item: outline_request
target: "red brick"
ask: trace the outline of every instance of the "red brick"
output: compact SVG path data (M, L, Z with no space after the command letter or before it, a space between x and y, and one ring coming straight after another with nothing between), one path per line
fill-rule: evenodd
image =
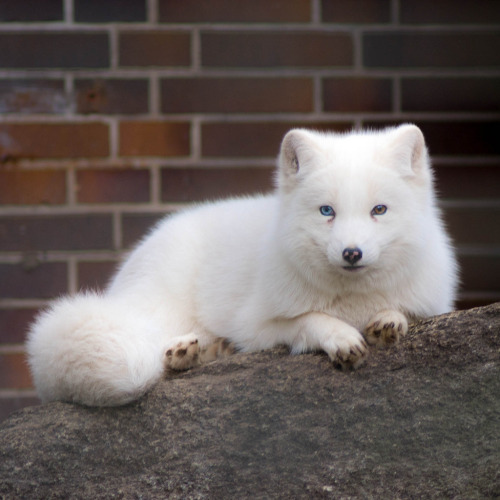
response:
M21 170L15 167L0 169L0 204L43 204L54 205L66 203L66 176L64 171L60 170Z
M151 231L155 224L167 214L163 213L131 213L123 214L122 219L122 247L128 249L134 246L150 231Z
M474 245L472 246L486 248L487 245L500 247L500 208L492 206L487 208L479 207L459 207L447 208L445 212L445 219L453 241L457 244ZM500 291L500 275L498 275L498 283Z
M164 156L168 157L177 156L188 156L190 153L190 125L186 122L158 122L126 121L120 123L120 155L125 156Z
M102 23L115 22L142 22L146 21L146 0L106 0L105 2L92 0L74 0L74 14L76 22Z
M162 188L162 202L179 202L198 201L252 193L269 191L272 186L272 168L238 168L233 169L215 168L211 169L203 168L164 168L162 172L161 182Z
M35 252L45 250L100 250L113 249L112 230L112 216L107 214L88 214L56 215L47 215L5 216L0 218L0 251L12 251Z
M464 310L489 305L494 303L500 301L500 291L498 294L485 292L481 293L474 292L472 293L464 292L458 297L460 298L456 301L455 308L458 310Z
M90 68L104 68L109 67L109 38L107 33L87 32L27 32L22 33L16 32L0 34L0 68L31 68L35 69L52 68L77 69Z
M67 266L63 263L44 263L35 265L30 262L28 266L22 263L18 264L0 264L0 298L42 298L46 299L53 298L67 292Z
M500 164L492 166L435 166L436 180L437 187L441 198L462 199L498 199L500 196L499 185L500 187Z
M459 254L459 261L461 272L462 289L468 292L473 291L493 292L500 295L500 256L493 254L471 254L467 255Z
M0 82L0 113L64 113L67 108L67 100L64 89L64 84L63 80L57 79L36 79L32 80L24 79L5 79Z
M308 112L313 110L313 81L308 78L172 78L163 80L161 85L162 95L162 112L167 113L221 113L244 112L252 113L261 112Z
M23 408L31 406L36 406L41 404L41 402L38 398L26 395L13 396L0 394L0 421L8 417L12 413Z
M467 24L491 24L500 22L500 3L495 0L477 0L474 2L451 0L406 0L401 2L400 7L400 15L402 23L415 24L456 24L460 23Z
M77 112L85 114L93 113L106 114L139 114L148 112L148 82L144 79L101 79L97 80L87 79L77 79L75 84L77 107Z
M327 31L317 32L273 32L267 31L253 32L203 32L201 36L202 52L202 65L206 67L248 68L307 67L344 67L351 66L353 62L353 49L352 40L350 34Z
M100 261L98 262L79 262L77 267L78 271L78 288L81 289L101 290L105 288L111 278L116 270L117 266L117 261Z
M24 354L18 353L13 353L11 354L0 354L0 388L23 389L29 388L33 386L28 366Z
M249 2L236 2L232 0L187 0L178 1L164 0L159 0L159 14L160 22L173 23L194 23L201 22L205 23L216 22L242 22L246 23L259 22L270 22L274 23L285 22L310 22L311 0L253 0Z
M500 142L497 137L500 137L500 122L495 120L487 121L422 121L416 120L415 123L422 129L430 150L431 155L438 156L500 156ZM389 125L396 125L400 122L371 120L363 123L367 127L380 128Z
M24 343L26 334L29 325L33 320L37 310L29 308L18 308L14 309L0 309L0 343Z
M470 77L438 78L402 78L401 90L402 110L407 111L462 112L485 112L498 113L500 109L500 78Z
M30 22L63 21L63 0L44 0L42 7L39 0L17 0L13 2L2 2L0 10L0 22Z
M191 62L190 49L190 35L185 32L133 32L121 32L119 42L119 62L120 66L129 67L142 67L146 66L163 67L178 67L189 66Z
M6 124L0 125L0 136L2 136L2 144L0 144L0 155L16 159L61 158L104 157L109 155L108 132L108 126L101 123L25 123L23 124Z
M482 156L491 155L496 156L500 155L500 122L496 121L470 122L423 122L419 123L426 138L429 144L431 154L436 155L478 155Z
M251 123L207 123L202 125L202 155L208 157L265 157L274 158L278 154L281 142L287 131L296 127L302 127L320 130L345 131L352 128L352 123L306 122L253 122Z
M150 198L150 179L148 170L126 169L88 169L88 170L77 170L77 195L79 203L133 203L148 202Z
M498 55L500 51L500 35L498 31L491 30L482 32L471 31L463 32L415 32L395 31L387 33L381 32L368 32L363 35L363 63L368 68L391 68L397 70L404 68L498 68L500 64L500 59Z
M392 83L390 79L378 78L327 78L323 80L323 106L325 111L330 112L377 112L390 111L392 106Z
M321 6L322 18L323 22L336 23L387 23L391 21L391 4L390 0L321 0Z

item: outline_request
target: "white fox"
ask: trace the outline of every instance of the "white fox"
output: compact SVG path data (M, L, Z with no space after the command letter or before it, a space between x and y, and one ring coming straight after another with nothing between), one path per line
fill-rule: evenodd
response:
M137 399L159 381L166 369L183 370L199 363L201 353L221 336L243 351L263 350L283 343L294 353L316 350L324 350L335 364L354 368L361 364L370 345L392 344L408 331L408 321L450 311L453 306L457 283L456 260L437 209L427 149L421 131L412 124L379 131L362 131L346 134L320 133L297 128L284 137L278 162L275 191L271 194L198 205L163 220L131 253L103 294L89 292L60 299L38 317L28 334L27 349L34 382L42 401L63 400L94 406L120 405Z

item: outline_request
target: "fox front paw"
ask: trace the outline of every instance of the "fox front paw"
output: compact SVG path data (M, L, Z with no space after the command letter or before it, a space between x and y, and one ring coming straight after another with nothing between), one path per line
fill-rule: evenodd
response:
M356 369L364 363L367 353L367 348L366 344L362 344L364 345L350 347L349 351L340 349L333 355L334 356L330 355L334 366L339 369L346 371Z
M363 364L368 354L368 346L361 334L353 328L349 327L349 331L347 335L337 335L335 340L336 346L332 349L328 349L327 352L334 366L339 369L346 370L351 370L356 369Z
M166 371L184 371L200 364L200 347L197 338L190 338L179 342L173 347L166 350L164 363Z
M386 311L381 311L375 315L365 328L364 333L367 343L378 347L382 347L394 344L398 342L402 336L406 334L408 330L408 323L406 317L401 313L397 311L388 310Z

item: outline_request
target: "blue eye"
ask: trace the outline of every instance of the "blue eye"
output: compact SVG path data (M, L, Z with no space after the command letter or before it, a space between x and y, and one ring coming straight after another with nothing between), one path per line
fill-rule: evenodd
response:
M335 212L331 206L321 206L320 209L320 213L324 216L329 217L333 217L335 216Z
M387 211L387 206L383 205L377 205L372 209L371 214L373 216L382 215L386 213Z

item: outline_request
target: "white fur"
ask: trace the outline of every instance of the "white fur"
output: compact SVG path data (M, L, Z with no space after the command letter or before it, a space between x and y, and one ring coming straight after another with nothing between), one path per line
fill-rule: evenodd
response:
M411 124L379 132L356 132L344 135L292 130L283 140L277 173L277 188L273 194L211 203L195 207L164 220L131 253L104 294L87 293L61 299L40 315L30 331L27 348L35 384L42 400L68 400L90 405L118 405L137 399L161 378L165 352L188 334L204 346L220 335L233 341L240 349L250 351L286 344L295 352L322 349L334 360L345 361L350 355L355 366L364 354L365 346L361 333L373 317L386 317L392 310L411 319L447 312L453 307L456 287L456 263L436 205L428 157L421 131ZM345 270L341 252L348 247L362 248L364 268L354 272ZM323 216L318 209L324 205L332 206L337 214L334 219ZM372 208L382 204L389 208L384 215L371 215Z

